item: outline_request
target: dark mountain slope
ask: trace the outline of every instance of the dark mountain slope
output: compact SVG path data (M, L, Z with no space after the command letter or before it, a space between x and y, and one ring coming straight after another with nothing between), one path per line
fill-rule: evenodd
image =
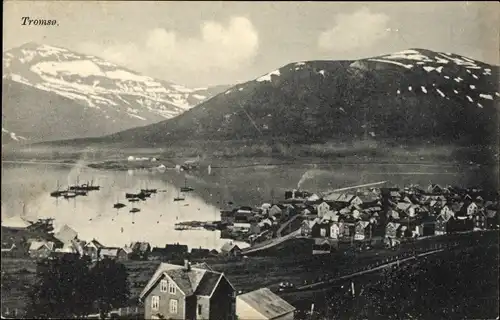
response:
M493 144L498 133L499 68L461 56L420 49L411 49L388 55L354 61L313 61L292 63L250 82L235 86L177 117L151 125L125 131L92 141L101 143L118 143L128 146L164 146L181 143L187 140L267 140L286 140L291 143L306 143L332 141L352 141L367 139L382 141L458 144Z

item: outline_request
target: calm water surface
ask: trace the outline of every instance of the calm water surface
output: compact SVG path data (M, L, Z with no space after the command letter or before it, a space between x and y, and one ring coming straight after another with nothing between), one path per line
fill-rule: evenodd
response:
M219 220L221 209L208 203L194 193L185 194L185 201L174 202L173 199L179 195L177 187L149 173L129 172L97 171L89 168L48 165L15 165L9 164L2 167L2 217L23 213L23 203L26 216L31 219L47 217L55 218L54 225L56 230L65 224L75 229L81 239L90 240L94 238L109 246L122 246L133 241L147 241L158 246L178 242L189 246L219 249L227 240L220 239L220 232L203 230L187 231L174 230L174 224L181 221L198 220ZM93 179L94 183L101 186L101 190L89 192L87 196L82 196L67 200L63 198L56 199L49 196L49 192L55 190L58 182L65 187L69 184L75 184L77 177L81 183ZM166 190L153 195L146 201L142 201L132 204L125 199L125 192L135 193L145 187ZM128 206L117 211L112 205L118 201ZM128 211L132 208L137 208L142 211L133 214Z

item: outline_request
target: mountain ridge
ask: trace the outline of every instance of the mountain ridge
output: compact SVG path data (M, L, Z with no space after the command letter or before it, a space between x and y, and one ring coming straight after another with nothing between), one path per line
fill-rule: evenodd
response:
M13 131L34 140L52 140L103 135L133 127L153 123L176 116L225 89L228 86L218 86L210 88L189 88L163 80L152 78L92 55L80 54L65 48L32 42L3 52L3 102L2 121L4 126L11 127ZM62 105L72 110L81 106L75 113L92 114L88 121L98 119L98 125L93 126L92 132L79 131L72 135L68 132L58 134L56 129L49 134L39 134L35 128L40 118L24 119L21 124L19 120L21 115L26 116L27 112L22 112L22 108L43 110L50 106L63 113ZM56 119L47 119L53 126L62 120L76 123L85 119ZM36 104L37 100L45 101L45 105L25 107L26 103ZM54 99L60 105L46 104ZM109 122L121 121L118 125ZM116 118L117 113L123 114ZM12 104L16 108L9 108ZM54 98L53 94L60 96Z
M453 144L493 144L498 136L499 67L491 65L459 55L414 48L393 53L356 60L320 60L293 62L247 82L236 85L176 117L151 125L127 130L92 140L80 140L81 143L118 143L124 146L148 145L162 147L182 143L186 140L287 140L291 143L315 143L344 140L360 140L365 139L433 142L438 141Z

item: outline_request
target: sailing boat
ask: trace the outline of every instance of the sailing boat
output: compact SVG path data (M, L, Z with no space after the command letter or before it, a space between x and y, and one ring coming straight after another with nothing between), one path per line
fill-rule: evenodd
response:
M90 185L87 184L87 189L90 191L96 191L100 190L100 186L97 185L95 187L93 183L93 178L90 183Z
M63 195L65 199L74 198L78 195L73 191L70 191L70 188L68 187L67 191L65 191Z
M68 189L72 191L79 190L81 190L81 188L79 184L79 176L77 176L76 183L75 185L71 186L70 185Z
M120 209L126 206L125 204L119 202L117 198L117 202L113 205L113 208L118 209Z
M185 199L183 196L182 198L179 191L178 193L178 195L175 199L174 197L174 201L184 201Z
M148 189L147 186L147 181L146 183L146 187L145 189L141 189L141 193L149 197L152 193L157 193L157 189Z
M51 197L55 197L56 198L64 195L65 191L63 191L59 190L60 186L59 185L59 179L57 182L57 187L56 191L51 192L50 195Z
M187 192L194 191L194 189L190 187L187 186L187 178L185 178L185 182L184 187L181 187L180 190L182 192Z

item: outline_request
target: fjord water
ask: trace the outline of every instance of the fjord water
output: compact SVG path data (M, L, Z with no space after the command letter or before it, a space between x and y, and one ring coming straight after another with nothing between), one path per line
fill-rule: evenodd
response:
M188 231L174 231L174 223L191 220L219 220L220 213L217 207L208 204L194 193L185 195L186 201L173 202L173 200L178 194L177 189L167 182L146 173L121 171L98 171L84 167L73 167L54 165L28 165L6 164L2 166L2 217L23 213L24 206L25 216L31 220L50 217L55 218L54 225L56 230L66 224L77 231L80 239L87 240L97 239L107 246L122 246L133 241L147 241L158 246L176 242L193 247L215 248L219 249L226 240L220 239L220 232L202 230ZM75 184L78 177L80 185L93 179L94 184L102 186L99 191L90 191L87 196L80 196L72 199L56 198L50 197L49 193L56 189L58 180L62 189ZM130 203L125 197L125 193L138 193L141 188L154 188L165 191L153 195L145 201ZM112 208L117 201L126 204L126 207L119 210ZM133 214L129 212L133 207L142 210Z
M211 221L220 219L220 210L242 205L256 206L266 202L283 200L285 190L297 188L314 192L322 192L339 188L387 180L387 186L417 184L424 187L431 183L438 183L444 185L481 186L490 181L492 176L498 176L498 168L473 166L441 165L391 165L387 164L327 165L269 165L232 168L218 168L213 165L210 174L204 169L187 173L168 170L164 172L95 170L82 165L26 164L2 163L2 217L22 214L31 219L50 217L55 218L55 230L66 224L75 229L81 239L88 240L95 238L110 246L122 246L133 241L148 241L154 245L163 246L168 243L182 243L192 247L218 248L228 240L220 239L220 233L206 230L180 231L174 230L175 223L183 221ZM91 180L102 187L100 191L92 191L86 196L81 196L74 199L52 198L48 194L56 189L58 180L61 190L76 183L78 177L80 184ZM125 193L138 193L141 188L153 188L163 191L153 195L149 199L132 204L126 200ZM185 201L173 201L179 194L179 189L186 183L196 190L185 194ZM117 201L124 203L126 207L119 210L112 208ZM128 212L134 207L142 210L134 214Z

